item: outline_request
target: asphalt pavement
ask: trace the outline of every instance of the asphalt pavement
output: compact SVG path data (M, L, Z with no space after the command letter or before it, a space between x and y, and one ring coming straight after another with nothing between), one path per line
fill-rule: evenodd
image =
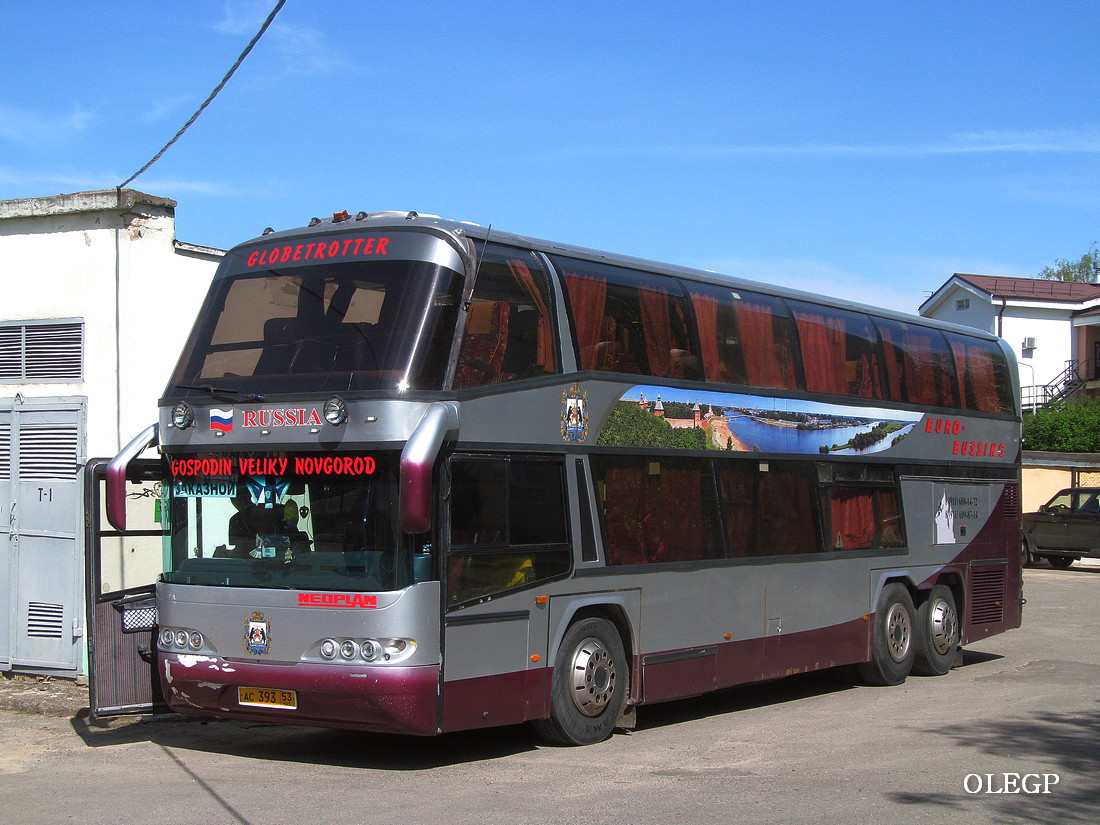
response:
M67 718L75 718L87 715L89 706L88 689L82 680L7 672L0 674L0 710ZM1074 566L1100 568L1100 559L1083 559L1074 563ZM1045 562L1040 562L1036 567L1049 567Z

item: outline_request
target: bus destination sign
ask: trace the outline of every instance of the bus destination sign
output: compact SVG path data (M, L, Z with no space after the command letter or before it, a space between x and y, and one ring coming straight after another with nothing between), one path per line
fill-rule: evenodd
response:
M208 458L189 458L173 459L168 463L172 477L197 477L223 480L235 476L271 476L282 477L287 475L308 476L350 476L373 475L378 464L371 455L330 455L320 456L306 455L290 457L243 457L228 456Z

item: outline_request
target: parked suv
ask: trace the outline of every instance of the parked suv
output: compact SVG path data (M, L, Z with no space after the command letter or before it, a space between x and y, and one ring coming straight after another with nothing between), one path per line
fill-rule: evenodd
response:
M1100 487L1072 488L1062 490L1036 512L1021 515L1024 549L1028 561L1045 557L1055 568L1067 568L1075 561L1083 557L1100 557Z

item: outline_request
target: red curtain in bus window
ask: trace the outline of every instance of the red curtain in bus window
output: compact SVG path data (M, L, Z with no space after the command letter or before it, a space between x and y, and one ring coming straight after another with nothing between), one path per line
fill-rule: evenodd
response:
M867 549L873 546L875 530L874 508L872 491L865 490L834 488L829 496L831 500L829 509L831 529L828 537L828 547L833 550Z
M904 355L901 349L901 342L894 340L896 332L901 332L892 325L877 320L879 330L883 343L887 388L887 399L894 401L904 401L903 388Z
M958 377L961 403L964 409L974 409L992 412L1002 412L1002 406L991 352L979 342L969 342L957 336L951 335L948 340L955 362Z
M713 507L713 495L707 495L704 489L704 478L709 484L709 472L705 473L702 467L675 467L662 464L656 492L648 508L658 516L659 532L650 562L688 561L721 557L720 544L715 530L707 518L706 510Z
M735 304L735 313L741 338L748 381L751 386L792 389L796 388L793 358L788 341L776 336L775 321L771 308L765 304L755 303L749 298L744 298Z
M809 471L803 468L788 468L772 465L771 470L759 473L759 507L757 511L758 525L756 555L801 554L820 551L813 491L816 486Z
M828 317L823 314L794 310L801 345L803 366L806 380L806 390L813 392L848 394L846 350L846 338L843 319L835 317Z
M706 381L720 382L729 380L721 362L718 345L717 321L719 305L716 298L691 291L690 296L694 307L699 336Z
M879 527L879 547L903 547L907 544L900 511L900 505L896 491L892 490L878 490L877 495L880 522Z
M563 272L572 311L582 369L597 369L597 346L601 340L607 291L607 283L605 279L591 277L569 272Z
M726 533L729 546L729 554L731 558L740 558L753 555L753 539L755 504L755 471L746 467L730 466L728 462L719 472L722 505L725 517Z
M669 294L659 290L643 287L638 290L643 330L645 348L649 366L649 374L664 377L670 376L672 364L673 339L669 315Z
M604 477L604 515L606 564L611 565L627 565L644 563L646 559L646 538L643 521L646 509L646 471L642 465L608 468Z
M537 364L542 366L547 372L556 373L551 316L543 294L525 262L518 259L508 259L507 264L514 277L524 290L537 310L539 318L537 332Z
M461 387L472 387L501 382L509 325L510 305L502 301L490 302L476 302L471 304L467 314L466 329L462 344L456 383Z
M906 396L903 400L922 405L937 405L939 402L937 388L936 365L929 336L922 335L909 331L903 335L902 342L904 364L906 369Z

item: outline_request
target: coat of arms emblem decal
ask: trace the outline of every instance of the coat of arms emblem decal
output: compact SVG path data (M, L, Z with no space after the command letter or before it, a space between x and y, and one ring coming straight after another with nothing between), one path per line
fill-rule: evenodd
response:
M575 383L562 394L561 423L561 433L563 440L573 442L582 442L588 435L588 395Z
M244 645L247 652L254 655L263 655L269 653L271 644L270 621L266 619L263 612L256 611L246 618L246 631L244 635Z

